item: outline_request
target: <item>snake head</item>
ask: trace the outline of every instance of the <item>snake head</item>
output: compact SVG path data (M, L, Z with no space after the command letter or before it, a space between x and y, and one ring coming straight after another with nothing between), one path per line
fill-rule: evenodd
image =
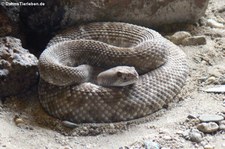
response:
M97 81L99 85L106 86L121 86L119 87L126 86L132 84L133 84L138 80L139 76L137 72L134 67L126 66L118 66L113 68L112 68L102 72L97 76Z

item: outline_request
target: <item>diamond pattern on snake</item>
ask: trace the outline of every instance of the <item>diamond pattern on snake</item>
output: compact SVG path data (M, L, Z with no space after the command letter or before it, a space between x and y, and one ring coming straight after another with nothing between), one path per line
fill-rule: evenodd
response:
M77 123L105 123L127 121L147 116L162 108L174 99L184 85L188 74L188 69L186 56L182 50L155 31L148 28L126 23L114 22L97 22L70 28L61 32L51 39L46 48L41 55L39 59L40 82L39 83L39 94L40 102L44 109L51 115L62 120Z

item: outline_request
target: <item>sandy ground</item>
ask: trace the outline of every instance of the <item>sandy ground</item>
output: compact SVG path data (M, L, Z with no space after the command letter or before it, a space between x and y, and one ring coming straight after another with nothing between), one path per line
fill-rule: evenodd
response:
M131 123L115 124L109 124L101 126L79 126L73 129L64 127L60 121L49 116L43 111L38 102L37 87L33 88L25 94L19 96L9 97L0 103L0 148L13 149L53 149L90 148L116 149L143 148L147 141L155 141L163 147L169 149L188 148L197 148L202 149L204 145L208 144L212 146L216 149L220 149L225 148L225 131L218 131L212 134L204 134L202 143L196 143L185 139L182 135L185 131L196 126L187 119L188 115L212 114L225 113L225 94L204 93L200 89L214 84L225 83L225 29L213 28L205 25L205 20L211 18L217 21L225 24L225 12L220 13L217 11L225 5L225 1L217 0L211 0L205 16L200 22L194 25L189 25L184 29L179 29L188 31L193 35L204 35L207 41L207 45L191 46L180 46L187 55L189 60L190 72L186 85L182 90L180 95L176 98L179 102L171 104L168 109L164 109L144 119L139 120L140 124ZM169 35L167 32L163 35Z

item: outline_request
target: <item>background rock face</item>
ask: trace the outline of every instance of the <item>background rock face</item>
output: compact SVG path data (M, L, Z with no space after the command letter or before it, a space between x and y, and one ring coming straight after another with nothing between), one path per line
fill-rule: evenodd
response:
M33 28L41 26L43 30L49 29L50 26L55 28L60 27L64 27L76 23L81 23L93 21L119 21L142 25L150 27L154 26L158 26L164 24L178 23L185 22L194 22L201 17L204 13L206 9L208 4L208 0L137 0L75 0L42 0L46 5L42 7L34 8L27 7L23 7L21 16L28 25L29 27ZM31 1L33 0L26 0Z
M11 36L21 39L21 40L23 43L24 46L25 44L25 35L21 26L20 25L20 21L19 17L20 7L18 6L9 6L8 3L13 2L21 2L24 0L0 0L0 37Z
M4 8L0 7L0 21L1 19L0 24L0 37L4 36L13 35L17 34L18 32L18 25L10 19L6 13L3 9Z
M25 25L30 35L34 35L39 36L40 42L44 38L48 40L52 37L50 34L63 28L76 24L84 23L88 22L107 21L119 21L141 25L149 27L157 27L164 24L194 22L200 18L204 14L208 4L208 0L34 0L24 0L24 2L41 2L45 3L45 6L35 7L21 7L20 17L22 21Z
M0 38L0 97L1 97L18 94L28 89L37 82L38 77L37 72L37 65L38 61L36 57L28 52L26 49L22 48L20 40L12 37L3 37L5 38Z

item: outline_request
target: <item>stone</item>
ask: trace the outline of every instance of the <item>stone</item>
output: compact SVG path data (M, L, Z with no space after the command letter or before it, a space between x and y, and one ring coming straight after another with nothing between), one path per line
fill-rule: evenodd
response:
M49 38L56 32L63 28L76 24L91 22L105 21L106 22L110 21L117 22L125 22L140 25L148 27L157 27L165 24L180 23L191 23L195 22L205 14L205 11L208 5L209 0L137 0L88 0L90 1L84 0L42 0L41 2L45 3L45 7L21 7L20 12L20 16L21 20L24 24L24 28L29 32L32 32L33 38L34 34L39 40L34 40L36 42L45 38ZM24 0L24 2L31 1L33 0Z
M182 40L182 45L189 46L204 45L206 44L206 38L203 36L194 36L192 37L188 37Z
M220 130L225 131L225 124L220 124L219 127Z
M207 21L207 25L213 28L224 28L225 26L223 24L218 22L213 19L208 19Z
M219 84L225 84L225 75L221 75L223 76L220 76L218 80Z
M212 76L211 76L206 80L206 84L212 84L216 83L216 79L217 81L216 77Z
M189 136L190 130L186 130L182 133L182 137L186 139L187 140L191 139L190 138Z
M160 149L161 148L159 144L156 142L154 142L150 140L151 141L144 141L144 145L145 149Z
M184 31L180 31L175 33L169 38L174 44L178 44L177 45L181 44L184 39L188 37L191 37L191 34L188 32Z
M214 146L210 145L206 145L205 144L204 149L214 149Z
M203 138L203 134L199 131L195 129L194 129L190 131L188 135L189 135L189 137L190 141L199 143L200 142L201 142Z
M171 140L172 140L172 137L168 135L164 135L166 136L163 136L163 139L168 140L166 141Z
M223 6L217 10L219 11L217 12L221 13L225 12L225 6Z
M192 114L190 114L186 117L189 119L197 119L197 116Z
M198 119L190 119L190 121L189 122L194 125L196 125L200 123L200 120Z
M109 124L110 129L115 129L115 125L112 123Z
M3 148L7 147L4 143L2 146L3 147L5 147Z
M214 122L210 122L208 123L201 123L197 125L197 129L202 132L207 133L211 133L216 132L219 128L219 126Z
M225 73L225 66L221 65L215 65L215 66L208 68L208 74L211 76L220 77L224 75ZM224 41L225 43L225 40Z
M225 92L225 85L214 85L213 87L205 89L202 90L209 93L211 92L212 93L221 93ZM224 105L224 102L223 103ZM224 116L223 115L223 117L224 117Z
M219 115L213 114L204 114L199 116L200 121L205 122L218 122L224 120L224 117Z
M200 17L204 15L208 4L208 0L148 0L150 1L142 0L137 1L135 0L92 0L88 1L78 0L75 1L71 0L42 0L43 3L45 3L45 7L32 8L26 7L21 7L21 18L27 18L29 24L34 27L42 26L46 29L43 25L47 23L46 25L63 25L63 26L76 23L99 21L119 21L128 22L141 25L150 26L158 26L164 24L178 23L187 22L193 22L197 21ZM43 15L48 16L50 17L43 17ZM25 0L25 2L29 0Z
M223 124L225 125L225 120L223 120L219 122L220 125Z
M2 97L19 94L29 89L37 83L38 79L38 67L37 69L38 60L33 54L29 53L29 51L23 48L19 39L12 37L4 37L0 38L0 50L1 48L0 55L0 97Z
M204 134L197 129L189 129L191 130L187 130L182 133L182 137L186 139L186 140L190 140L190 141L199 143L200 142L203 140L203 136Z
M69 121L62 121L62 124L66 127L70 128L74 128L79 127L79 125Z
M123 147L119 147L119 149L131 149L129 147L125 146Z
M219 123L219 129L225 131L225 120L221 121Z
M23 124L25 123L23 119L21 118L15 118L14 121L16 125Z

